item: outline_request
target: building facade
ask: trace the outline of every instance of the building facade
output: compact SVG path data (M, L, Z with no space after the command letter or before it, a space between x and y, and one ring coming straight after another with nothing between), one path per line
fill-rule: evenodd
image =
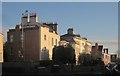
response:
M98 45L98 43L95 43L95 46L92 46L92 52L91 53L93 58L95 59L99 59L104 62L105 65L111 62L110 60L110 56L108 48L104 48L103 45Z
M66 46L68 44L73 45L71 46L75 49L76 59L76 64L78 62L78 58L79 54L84 53L89 53L90 55L92 45L93 44L86 39L88 38L81 38L81 36L79 35L74 34L74 32L73 28L69 28L67 31L67 34L61 36L60 38L61 42L60 40L60 45Z
M116 62L117 58L118 58L117 55L118 54L111 54L110 59L111 57L111 62Z
M13 60L15 61L19 60L32 61L47 60L52 59L52 50L55 45L59 45L60 37L58 34L58 24L56 23L39 23L38 21L38 17L36 13L33 13L29 14L29 18L28 17L28 14L24 14L22 15L22 19L20 20L22 20L21 24L17 25L16 25L15 29L9 29L9 31L7 33L7 41L9 45L9 48L11 52L11 59L9 60ZM28 18L29 19L29 23L28 20Z
M106 65L109 63L116 62L117 58L117 54L110 54L108 48L104 48L104 52L103 53L104 57L103 58L105 66Z
M108 48L104 48L103 55L103 60L105 65L108 65L106 64L111 63L111 54L110 56Z
M3 34L0 33L0 62L3 62L3 45L4 41Z
M103 49L104 51L103 45L98 45L98 43L95 43L95 47L93 44L92 48L92 52L91 53L94 59L97 59L98 58L102 60L103 58Z
M117 55L115 54L110 54L110 53L108 48L104 48L103 45L98 45L98 43L95 43L95 46L92 46L92 52L91 52L94 59L96 59L100 58L104 63L106 65L109 63L113 62L117 59Z

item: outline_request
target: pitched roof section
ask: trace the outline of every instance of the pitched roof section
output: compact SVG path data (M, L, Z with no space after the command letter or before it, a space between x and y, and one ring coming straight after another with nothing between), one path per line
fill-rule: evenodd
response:
M73 37L77 36L78 37L82 37L80 35L74 34L63 34L65 35L61 35L61 37L68 37L72 36Z

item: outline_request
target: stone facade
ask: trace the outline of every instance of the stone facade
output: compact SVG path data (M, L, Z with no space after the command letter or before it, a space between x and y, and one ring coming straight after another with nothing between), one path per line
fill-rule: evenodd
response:
M109 63L113 62L117 59L117 55L115 54L111 54L109 53L109 49L108 48L104 48L103 45L98 45L98 43L95 43L95 46L92 46L92 52L91 53L94 59L100 58L104 63L106 65Z
M106 64L111 63L111 54L110 56L108 48L104 48L103 55L103 60L105 65L108 65Z
M91 53L94 59L97 59L98 58L102 60L103 58L103 49L104 51L103 45L98 45L98 43L95 43L95 46L92 46L92 52Z
M38 23L38 18L36 14L32 13L31 15L30 13L30 19L29 21L31 22L28 22L28 14L24 14L23 13L22 20L21 24L17 25L16 25L15 29L9 29L9 31L7 33L7 41L9 45L9 47L11 54L10 53L11 59L9 60L17 61L21 60L30 61L49 60L50 59L51 61L52 57L52 50L55 45L59 45L60 37L57 33L58 32L57 27L58 26L57 23Z
M73 45L71 46L75 49L76 59L76 64L78 62L78 58L79 54L84 53L89 53L90 55L92 44L93 43L89 42L86 38L81 38L80 35L78 35L74 34L73 28L69 28L67 31L67 34L61 36L60 39L61 37L60 45L63 45L64 46L68 44Z

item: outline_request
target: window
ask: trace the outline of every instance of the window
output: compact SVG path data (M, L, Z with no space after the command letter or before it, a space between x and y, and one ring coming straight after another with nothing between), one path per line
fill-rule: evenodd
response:
M106 54L106 58L107 60L107 56Z
M46 35L44 35L44 40L46 40Z
M57 44L57 38L56 40L56 46Z
M21 41L23 41L23 34L21 34Z
M54 39L52 37L52 47L54 44Z
M105 49L104 52L105 54Z
M108 54L108 50L106 50L107 55Z
M13 35L10 35L10 42L13 42Z
M18 56L21 57L21 51L19 49L18 53Z
M46 47L44 47L44 51L46 51Z
M84 46L84 43L82 43L82 46Z

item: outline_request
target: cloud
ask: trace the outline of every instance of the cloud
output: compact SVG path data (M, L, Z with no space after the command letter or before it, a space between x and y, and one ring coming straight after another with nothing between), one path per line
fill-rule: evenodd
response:
M102 44L114 45L118 45L118 40L91 40L91 41L93 44L97 42L97 43Z
M2 2L118 2L120 0L27 0L29 1L25 0L16 0L18 1L14 0L2 0Z

